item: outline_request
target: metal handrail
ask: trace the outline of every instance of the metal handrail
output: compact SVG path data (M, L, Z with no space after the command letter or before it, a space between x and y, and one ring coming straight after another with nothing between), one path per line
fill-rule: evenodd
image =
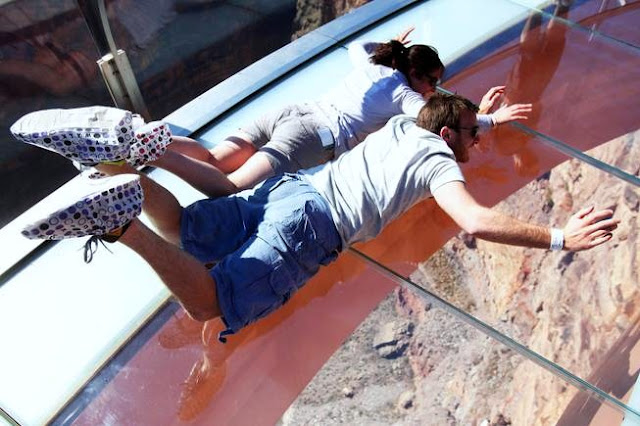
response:
M117 50L109 24L105 6L104 0L75 0L83 16L100 55L103 56L109 53L115 54Z
M139 113L149 121L151 117L145 103L129 61L124 50L117 48L109 23L104 0L76 0L84 18L101 57L96 61L106 85L116 106Z

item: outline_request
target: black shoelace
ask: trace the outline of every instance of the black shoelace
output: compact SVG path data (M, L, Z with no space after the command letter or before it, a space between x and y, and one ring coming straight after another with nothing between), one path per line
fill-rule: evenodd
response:
M90 263L92 260L95 253L98 249L98 242L108 251L113 254L113 252L109 249L105 243L99 235L94 235L89 238L84 245L84 259L85 263Z
M107 246L105 242L109 243L113 243L117 241L125 232L128 229L132 222L130 221L120 228L103 235L94 235L88 239L84 246L84 259L85 263L89 263L92 261L94 253L98 250L98 242L103 245L108 252L113 253Z

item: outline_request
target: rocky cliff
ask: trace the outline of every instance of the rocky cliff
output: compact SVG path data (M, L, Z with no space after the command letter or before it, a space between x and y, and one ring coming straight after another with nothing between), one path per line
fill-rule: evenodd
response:
M297 0L296 15L293 28L294 33L291 39L295 39L346 13L351 10L364 4L369 2L369 0L335 0L331 1L317 0Z
M638 241L640 189L573 159L544 174L494 208L534 223L564 224L572 212L589 205L613 208L621 223L612 242L593 250L574 254L503 246L460 235L419 266L410 279L496 328L541 355L620 398L630 389L640 360L633 360L633 349L640 338L640 293L638 289ZM572 386L431 304L408 290L398 289L372 313L327 363L283 417L282 424L358 424L451 424L504 425L589 424L600 405ZM634 175L640 174L640 133L619 138L590 151L591 155Z

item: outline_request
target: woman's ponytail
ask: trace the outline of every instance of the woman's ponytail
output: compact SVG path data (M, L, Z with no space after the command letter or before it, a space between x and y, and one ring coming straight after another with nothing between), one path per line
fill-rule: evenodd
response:
M373 64L386 66L400 71L404 73L407 71L408 59L408 48L404 46L404 44L396 40L392 40L388 42L378 45L370 59Z
M402 43L396 40L392 40L388 42L378 45L370 59L373 64L386 66L398 70L408 77L409 70L412 69L421 77L439 69L444 70L444 66L441 61L435 48L425 45L414 45L407 47Z

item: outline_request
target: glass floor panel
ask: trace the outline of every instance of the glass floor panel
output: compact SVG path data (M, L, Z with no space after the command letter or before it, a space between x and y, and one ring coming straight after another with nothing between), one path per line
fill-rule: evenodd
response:
M604 425L621 424L623 413L558 377L511 349L481 333L426 297L422 297L405 288L397 288L370 314L327 362L284 414L279 424L283 426L303 424L428 424L433 425L456 424L526 425L543 424L570 425ZM380 275L379 280L390 279Z
M272 315L232 336L225 345L217 341L217 333L221 328L220 321L209 321L204 327L188 318L179 310L172 314L165 325L122 363L116 361L110 370L93 382L72 405L65 410L55 423L95 424L96 420L108 416L116 424L168 424L194 420L200 424L274 424L291 402L343 340L359 323L394 287L393 282L377 280L378 275L359 260L343 255L331 268L325 268L284 307Z
M322 286L322 297L302 289L302 301L286 307L275 315L243 331L223 346L214 338L219 326L214 322L203 325L188 320L180 310L172 309L166 326L152 334L136 354L114 369L116 377L98 377L75 403L89 403L83 410L75 410L72 404L54 423L93 425L106 416L115 423L158 424L274 424L283 411L282 424L299 424L305 421L296 417L300 401L311 399L316 406L337 393L353 398L353 411L340 409L340 422L367 421L377 410L379 419L390 420L397 414L381 408L410 400L417 406L431 410L434 419L447 414L464 423L502 417L518 424L553 423L561 420L568 424L609 424L622 420L623 412L591 393L580 389L529 360L521 354L479 332L431 300L406 289L397 289L397 282L365 264L352 254L345 254L337 265L345 275L336 275L333 268L327 268L310 286ZM358 326L363 315L377 306L372 321L365 321L359 328L369 328L369 340L361 338L358 344L379 347L368 359L354 359L350 342L358 338L352 336L332 358L343 357L349 374L330 378L331 387L317 377L327 374L321 369L309 387L321 386L323 395L310 397L302 391L307 381L306 376L318 370L336 348L323 345L328 333L341 334ZM423 411L404 412L402 420L419 423L425 419ZM384 363L387 359L398 360L390 367L394 383L385 384ZM384 340L389 321L402 337ZM376 376L368 377L361 371L372 371L369 362L382 363ZM395 340L395 348L385 347L385 342ZM398 358L394 351L406 352L406 358ZM286 401L297 399L287 411ZM378 329L372 343L371 329ZM337 407L329 409L334 417ZM331 369L332 360L323 369Z
M552 168L568 158L547 144L546 137L585 151L603 144L617 144L616 148L598 147L589 154L636 176L633 165L638 105L638 51L632 19L636 2L617 8L610 7L596 18L589 18L584 8L595 7L596 1L577 2L567 18L598 25L600 34L591 35L571 25L563 28L565 44L558 58L542 58L541 82L529 76L539 114L524 124L539 134L526 136L523 128L509 128L485 136L484 152L465 168L473 191L483 202L494 205L513 193L535 194L525 204L510 197L498 206L507 210L531 205L530 218L546 224L552 215L561 223L572 207L579 206L599 191L611 187L610 196L596 199L627 217L635 212L636 223L625 222L629 232L599 252L601 259L549 255L533 265L525 250L487 248L463 237L433 203L422 203L389 227L383 235L360 249L401 276L421 277L434 269L430 262L445 261L453 249L472 263L456 265L452 278L471 274L482 249L488 266L505 266L509 274L498 273L475 283L471 293L483 302L463 306L512 336L625 402L637 372L637 253L628 248L637 244L638 187L574 160L561 166L562 173ZM28 403L19 407L29 417L31 384L54 374L64 390L51 388L37 398L55 412L94 371L98 374L55 418L55 423L96 424L106 419L115 424L196 424L227 423L273 424L349 333L396 286L351 255L346 255L322 272L281 311L242 332L225 347L215 343L216 322L203 327L187 319L174 303L166 306L120 353L110 353L128 339L131 326L123 326L121 334L111 326L96 345L101 348L99 354L78 354L83 371L58 370L54 359L45 359L30 339L51 324L36 320L22 336L9 342L28 354L13 370L29 375L18 390ZM362 34L362 39L388 39L410 24L417 24L413 41L435 44L449 65L452 76L443 86L478 101L489 86L506 82L519 58L519 38L530 10L510 1L431 0L397 15ZM271 88L260 107L250 102L229 114L221 127L213 126L201 133L203 143L212 144L247 118L254 118L266 105L272 108L288 102L314 98L347 70L340 65L347 52L340 47L315 64L317 84L304 83L314 73L310 65L289 76L289 91ZM619 413L569 385L558 384L556 388L573 395L555 412L570 420L590 406L587 418L593 421L602 415L619 423ZM453 35L449 24L454 13L460 26L479 35L477 40L463 40L470 32ZM64 255L80 257L70 248L42 255L43 264L54 263ZM481 60L465 53L470 46L483 40ZM152 301L161 292L157 279L147 277ZM155 306L136 316L123 315L140 325ZM555 329L536 320L544 316L560 321ZM73 324L53 325L56 330L78 329L77 315ZM102 309L118 304L118 294L110 294ZM8 325L16 316L12 310L0 310ZM548 27L550 16L542 13L538 30ZM48 342L65 356L55 334ZM542 369L523 359L524 370ZM44 423L40 414L24 424ZM82 334L68 334L64 338L82 340ZM489 290L501 297L491 304ZM563 302L551 310L548 300ZM534 268L543 264L551 267L543 272ZM104 360L110 361L105 369L97 370ZM526 300L525 291L539 298ZM184 201L194 198L184 190ZM592 312L582 304L592 301ZM520 94L530 91L525 82ZM1 406L15 409L3 400ZM495 17L490 23L481 16ZM65 300L57 299L56 310ZM308 90L301 97L299 87Z
M507 323L516 328L525 323L526 331L505 331L517 340L586 380L601 384L616 397L624 396L612 383L633 385L633 375L638 369L636 357L619 348L634 348L638 340L635 330L637 311L637 213L639 204L638 173L637 113L640 109L637 86L640 57L637 50L605 37L588 38L587 34L556 20L551 27L548 16L535 12L531 16L540 23L526 35L561 30L549 42L549 51L534 52L530 59L519 41L508 41L444 83L448 90L480 97L484 87L507 82L507 94L515 102L533 101L536 114L523 124L540 136L525 133L522 128L506 126L485 136L481 148L487 152L479 155L464 169L471 192L491 206L533 179L532 183L497 206L516 216L539 223L564 224L570 212L592 204L613 208L622 220L619 239L593 252L547 258L532 250L519 250L478 242L463 235L447 243L448 253L439 252L426 263L421 262L458 231L450 219L431 202L422 203L390 226L374 241L359 247L370 257L405 276L409 272L394 267L401 262L415 264L429 277L439 279L444 298L492 324ZM560 152L545 146L548 139L559 141L606 163L605 171L625 171L631 180L627 182L576 160L554 167L567 159ZM618 380L608 384L603 376L614 371L608 362L615 353L627 362L619 371ZM608 88L600 94L586 91L588 86ZM519 296L532 306L517 305ZM599 75L605 80L602 86L596 82ZM554 43L560 43L562 49L553 48ZM482 250L486 256L477 257Z
M362 251L389 268L417 283L437 295L583 379L620 398L628 391L640 366L640 361L635 353L639 349L640 294L637 274L638 220L637 210L640 203L640 189L599 170L571 160L556 167L497 204L494 209L538 223L565 223L570 213L584 205L613 206L621 222L617 237L609 244L590 251L572 254L508 247L475 239L462 233L448 241L442 249L430 254L439 241L456 232L453 223L433 205L418 205L411 212L391 225L392 229L371 243L362 246ZM595 149L620 152L620 141L616 140ZM487 193L491 187L486 181L470 190L482 191L489 204ZM396 266L403 260L418 266L408 276L406 266L401 269ZM435 213L441 218L431 226L423 226ZM490 170L493 182L500 169ZM635 159L640 155L640 146L636 144ZM399 235L412 235L410 240Z

